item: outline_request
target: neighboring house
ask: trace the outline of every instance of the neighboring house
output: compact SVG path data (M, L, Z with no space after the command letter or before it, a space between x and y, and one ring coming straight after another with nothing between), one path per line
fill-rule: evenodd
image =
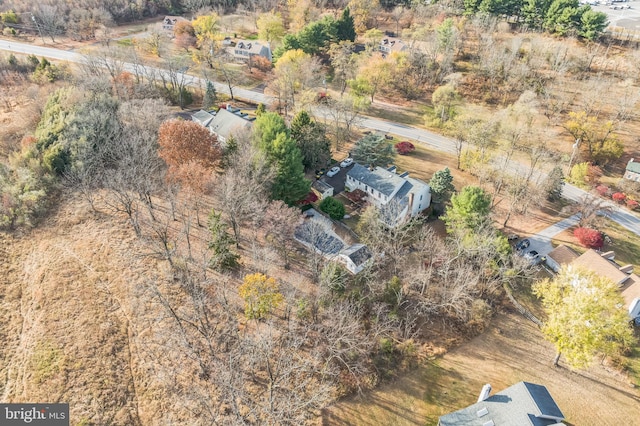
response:
M345 185L350 191L361 190L367 194L367 201L379 208L385 214L389 215L385 221L390 225L396 225L416 216L430 206L431 196L430 188L426 183L410 177L408 172L397 175L395 165L387 169L376 167L372 170L357 163L347 173Z
M356 274L362 271L366 265L372 258L372 252L363 244L357 243L343 250L339 255L339 260L344 263L346 267L351 273Z
M217 112L210 112L202 110L201 110L191 115L193 121L199 124L204 127L207 127L211 122L215 116Z
M319 180L315 180L312 184L311 189L316 192L320 199L323 199L327 197L333 196L334 192L334 187L329 184L323 181Z
M640 163L637 162L636 163L632 157L627 164L624 176L625 179L630 180L637 182L640 182Z
M609 279L618 285L622 285L628 278L632 270L632 266L628 265L621 267L614 261L615 254L612 250L604 253L599 253L592 249L589 249L572 262L571 264L593 272L601 276Z
M560 270L562 266L569 264L579 257L578 253L569 247L564 245L560 245L546 255L546 262L549 267L556 273Z
M408 48L403 41L398 38L392 37L384 37L380 42L379 47L379 51L386 55L395 52L401 52L407 50Z
M272 53L268 43L264 44L258 41L241 40L236 43L236 45L228 48L232 53L235 59L240 60L247 61L256 56L262 57L272 62Z
M593 272L600 276L608 278L619 286L627 309L632 320L640 319L640 277L633 273L633 265L620 266L615 261L615 254L612 250L604 253L599 253L594 250L590 249L571 262L571 264Z
M438 426L542 426L561 425L564 415L548 391L545 386L524 382L520 382L492 396L488 396L492 387L485 385L477 403L458 411L440 417Z
M165 16L162 21L162 29L164 30L173 32L175 26L178 22L183 21L188 21L188 20L182 17L178 16Z
M242 114L239 110L234 109L229 106L226 109L222 108L218 110L214 117L207 126L211 133L216 135L220 144L225 144L226 142L234 133L241 132L246 129L250 129L253 125L252 120L248 119L246 114Z
M327 259L342 262L351 273L356 274L362 271L366 265L372 258L372 253L364 244L355 244L348 247L345 243L334 231L334 225L331 219L323 215L315 209L310 209L305 212L305 219L294 231L294 238L309 249L318 253Z

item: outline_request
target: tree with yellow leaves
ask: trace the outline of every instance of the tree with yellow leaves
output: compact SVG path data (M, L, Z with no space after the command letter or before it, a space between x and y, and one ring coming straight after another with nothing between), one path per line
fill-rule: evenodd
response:
M380 4L379 0L351 0L348 5L350 12L354 19L354 23L357 34L363 34L369 27L370 22L380 8Z
M612 355L633 344L633 334L624 304L617 285L612 281L593 272L566 265L553 280L547 279L535 285L533 291L540 298L547 314L547 319L542 329L546 338L554 344L557 352L553 365L557 366L561 355L565 355L570 366L578 368L588 367L596 354Z
M605 165L611 161L619 158L624 152L624 147L614 132L615 126L612 121L601 120L594 116L589 116L585 111L573 112L569 112L569 118L564 125L565 129L572 135L576 144L581 147L588 160L592 161L599 165Z
M248 319L261 319L268 315L284 301L284 297L279 291L279 287L275 279L259 273L245 275L243 284L239 288L239 294L245 301L245 314Z

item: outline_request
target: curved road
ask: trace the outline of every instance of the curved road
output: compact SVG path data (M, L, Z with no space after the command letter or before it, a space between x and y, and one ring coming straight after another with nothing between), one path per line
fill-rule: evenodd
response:
M375 118L363 117L359 126L369 129L386 133L392 133L401 137L415 140L434 149L455 155L455 144L451 139L429 131ZM72 50L63 50L4 40L0 40L0 50L8 51L23 54L32 54L58 60L79 63L83 62L83 56ZM610 208L612 213L608 213L609 218L636 234L640 236L640 219L628 211L610 202L604 202ZM268 104L271 98L265 94L241 88L233 88L234 96L254 102ZM573 201L578 201L590 194L570 184L565 184L563 190L563 197ZM184 74L185 79L190 86L204 87L204 80L192 75ZM229 94L228 86L220 83L215 83L216 90L223 93ZM146 67L157 72L166 74L167 72L161 69L150 67ZM519 164L512 161L511 168L517 172ZM124 69L133 70L133 64L126 64Z

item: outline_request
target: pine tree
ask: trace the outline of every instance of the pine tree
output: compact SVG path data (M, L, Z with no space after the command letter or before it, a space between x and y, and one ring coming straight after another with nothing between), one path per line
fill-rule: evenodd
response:
M455 189L453 183L453 177L448 167L446 168L435 172L429 182L430 187L434 202L438 203L442 203L447 201Z
M211 240L209 243L209 249L213 252L210 261L211 268L222 271L233 269L239 265L239 260L240 256L232 251L231 248L234 243L233 238L227 232L228 225L222 219L220 214L212 210L209 216L208 228L211 233Z
M562 190L564 185L565 177L561 167L556 165L550 172L545 180L543 184L543 188L546 194L548 200L553 201L560 199L562 194Z
M302 162L302 156L294 141L284 133L279 133L273 143L273 158L275 159L276 171L276 175L272 189L272 198L282 200L290 206L304 197L310 191L310 181L305 178L304 173L304 168Z
M217 98L217 93L215 87L211 81L207 81L205 94L203 99L202 108L204 110L209 110L216 104Z
M350 10L347 6L343 11L341 18L336 22L336 35L338 41L342 41L347 40L353 42L356 37L355 25L353 17L350 14Z

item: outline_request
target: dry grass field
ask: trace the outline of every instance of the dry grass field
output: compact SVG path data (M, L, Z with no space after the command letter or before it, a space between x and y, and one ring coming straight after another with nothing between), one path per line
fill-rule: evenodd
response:
M420 367L361 397L354 397L337 403L325 410L323 418L323 425L436 425L440 415L463 408L475 402L484 383L490 383L495 393L519 381L545 384L565 415L569 424L585 426L614 426L626 424L636 415L640 401L640 391L629 384L630 378L598 363L586 371L573 371L564 367L554 368L552 364L554 348L545 341L535 325L514 312L497 315L489 329L477 337L450 351L440 358L427 361Z

